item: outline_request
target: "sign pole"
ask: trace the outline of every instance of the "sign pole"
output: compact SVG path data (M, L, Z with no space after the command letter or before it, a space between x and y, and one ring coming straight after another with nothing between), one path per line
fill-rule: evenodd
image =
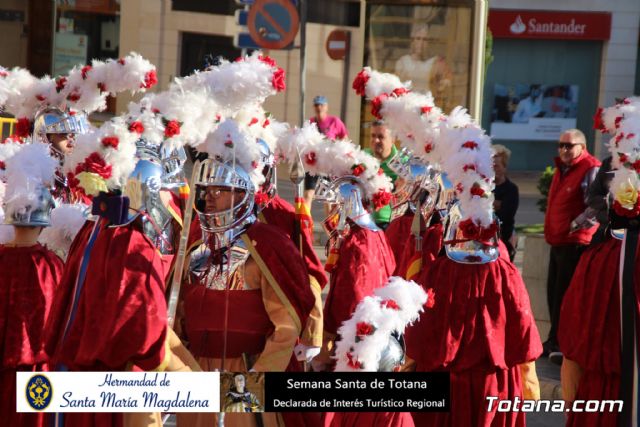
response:
M475 0L474 15L474 35L472 49L471 76L470 93L469 107L470 115L479 123L481 122L484 79L484 67L488 5L487 0Z
M306 115L305 114L305 98L306 76L306 31L307 9L307 0L300 0L300 99L299 97L300 105L299 127L302 127L304 123Z
M346 49L343 67L343 83L341 105L341 119L345 124L346 122L347 105L348 95L350 92L349 69L350 65L350 32L346 32L346 42L345 40Z

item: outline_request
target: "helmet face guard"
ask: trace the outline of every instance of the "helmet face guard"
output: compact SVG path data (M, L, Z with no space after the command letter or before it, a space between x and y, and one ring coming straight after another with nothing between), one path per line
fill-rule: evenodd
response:
M210 158L200 164L195 185L195 209L199 216L203 230L212 233L223 233L242 224L253 215L254 199L255 188L248 174L238 165L233 166ZM213 210L207 207L207 197L218 197L224 192L231 192L231 203L229 208L220 210Z
M331 224L337 222L336 231L340 232L346 225L346 220L349 219L359 226L375 231L380 231L370 214L363 204L364 187L358 178L354 176L346 176L335 179L329 183L326 179L319 179L316 185L316 191L315 198L334 205L330 214L323 222L325 230L333 233L333 228ZM334 220L337 214L338 220Z
M58 159L62 162L64 160L65 154L53 145L49 139L48 135L53 134L58 134L67 135L71 140L77 134L83 134L88 132L90 127L85 113L81 113L71 114L58 108L52 107L47 107L37 112L34 120L33 135L33 139L49 145L52 156Z
M483 264L495 261L499 257L498 240L497 232L489 241L485 242L478 241L465 238L459 226L462 216L459 204L455 204L449 211L444 240L445 251L448 258L456 262L464 264Z
M260 192L267 196L265 200L264 200L257 206L258 210L262 210L275 196L276 192L276 188L274 180L275 176L275 157L268 145L264 140L258 138L257 142L260 152L260 162L263 166L262 174L265 179L264 183L261 185Z

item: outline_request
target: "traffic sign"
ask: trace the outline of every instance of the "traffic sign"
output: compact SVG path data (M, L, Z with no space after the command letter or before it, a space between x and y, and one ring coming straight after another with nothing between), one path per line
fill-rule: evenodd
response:
M336 60L343 60L349 47L349 32L342 30L333 30L327 38L325 46L327 53L331 59Z
M250 34L246 32L242 32L234 35L233 43L234 47L241 49L253 49L257 50L262 48L253 40Z
M247 26L248 16L248 11L246 10L239 9L235 11L235 21L237 25L242 26Z
M299 25L299 19L297 11L295 7L290 0L255 0L249 11L247 25L252 38L260 47L268 49L282 49L291 44L294 40L298 31Z

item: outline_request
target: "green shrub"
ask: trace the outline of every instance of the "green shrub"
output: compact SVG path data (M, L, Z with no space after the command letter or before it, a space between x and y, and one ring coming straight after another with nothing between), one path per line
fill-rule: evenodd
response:
M542 196L542 199L538 200L537 204L541 212L545 213L546 212L548 196L549 191L554 173L556 169L548 165L547 168L542 172L538 181L537 187L540 192Z

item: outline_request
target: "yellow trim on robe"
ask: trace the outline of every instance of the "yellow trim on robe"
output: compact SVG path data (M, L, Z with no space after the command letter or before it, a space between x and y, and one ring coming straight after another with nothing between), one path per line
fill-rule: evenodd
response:
M179 224L180 228L184 227L183 226L183 221L181 215L176 212L171 205L166 206L166 207L168 211L176 222Z
M408 280L413 280L414 277L419 273L422 268L422 260L421 258L422 254L420 254L420 258L413 260L410 264L407 270L405 279Z
M304 330L301 336L301 341L304 345L316 347L322 347L323 327L323 307L321 291L323 290L314 276L310 275L309 277L311 290L315 298L315 303L310 313Z
M286 308L293 320L298 330L302 330L301 321L295 309L286 296L286 295L259 254L249 237L245 233L241 237L252 257L279 298L282 303Z

